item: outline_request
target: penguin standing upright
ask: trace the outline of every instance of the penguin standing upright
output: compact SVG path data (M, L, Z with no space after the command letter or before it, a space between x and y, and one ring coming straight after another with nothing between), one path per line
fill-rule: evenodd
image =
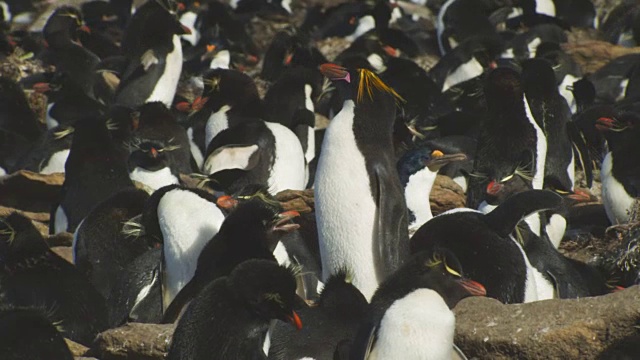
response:
M396 106L399 96L370 71L361 69L351 71L333 64L323 64L321 68L322 73L334 83L344 101L342 109L331 122L325 134L315 180L316 214L324 279L345 267L352 270L355 275L353 284L369 299L381 281L400 266L408 254L408 222L406 206L400 181L395 170L395 156L393 150L392 134Z
M547 148L544 133L532 115L519 74L514 70L507 68L497 68L489 74L485 91L488 110L488 114L485 119L478 142L478 147L473 171L477 176L470 177L469 188L467 194L467 206L471 208L477 208L488 195L497 196L503 188L505 183L515 176L520 176L535 189L541 189L543 185L545 164Z
M541 59L531 59L523 63L522 77L524 90L531 113L544 131L547 142L547 148L544 171L544 186L553 185L556 190L573 191L575 179L575 167L573 150L567 127L571 117L571 113L567 101L557 92L555 75L550 64Z
M640 168L637 156L640 146L640 131L640 119L636 113L626 112L612 118L601 118L597 120L596 127L605 134L610 151L606 155L601 167L602 201L608 217L612 224L622 224L627 223L633 218L634 210L640 196Z
M107 329L107 312L104 300L96 290L74 266L50 250L42 236L29 219L17 213L12 213L8 217L0 219L0 306L29 307L38 307L50 313L52 320L64 323L63 336L85 345L90 345L97 334Z
M80 223L96 205L106 199L119 190L134 186L128 175L125 160L111 138L106 123L103 119L94 119L88 118L75 123L74 135L69 156L65 164L65 180L62 187L59 206L55 208L50 226L50 232L55 234L63 231L74 232Z
M189 34L189 29L185 27L179 22L170 6L171 0L146 1L133 16L125 33L122 43L122 51L127 58L127 64L116 92L116 104L134 108L148 102L159 101L164 103L167 107L171 106L182 70L182 51L180 35Z
M266 359L263 345L270 321L277 319L291 323L298 329L302 329L302 322L294 310L296 282L292 271L268 260L248 260L237 266L229 276L220 278L208 284L194 300L178 323L172 341L167 359L171 360L186 359L198 360L213 359Z

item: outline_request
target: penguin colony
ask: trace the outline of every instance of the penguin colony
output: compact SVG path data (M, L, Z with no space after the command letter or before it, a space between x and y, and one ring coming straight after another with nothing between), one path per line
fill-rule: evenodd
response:
M625 2L606 14L597 14L591 0L446 0L367 0L308 6L288 0L189 1L159 0L93 0L54 9L41 31L23 31L41 4L34 0L3 0L0 56L33 57L46 70L16 79L0 77L0 176L26 170L43 174L65 173L64 184L50 211L49 234L73 233L73 265L57 255L31 221L17 212L0 218L0 359L72 359L64 337L89 347L98 333L130 322L177 323L167 359L466 359L454 342L455 318L451 309L466 296L489 296L506 304L603 295L617 289L604 272L558 253L562 238L589 230L600 235L608 225L621 226L635 220L640 181L640 55L624 55L592 74L584 74L563 49L570 28L594 28L613 45L638 46L640 4ZM439 174L451 178L466 194L466 205L434 216L428 198ZM280 191L314 189L315 211L307 214L284 208L275 197ZM297 13L296 26L282 26L263 50L256 44L252 21L290 22ZM575 204L593 199L585 190L599 173L603 210L577 216ZM315 45L329 37L346 39L348 46L330 61ZM47 95L46 115L40 121L26 100L31 91ZM426 71L413 60L426 55L441 58ZM318 114L331 120L326 128L318 126ZM605 224L583 230L579 224Z

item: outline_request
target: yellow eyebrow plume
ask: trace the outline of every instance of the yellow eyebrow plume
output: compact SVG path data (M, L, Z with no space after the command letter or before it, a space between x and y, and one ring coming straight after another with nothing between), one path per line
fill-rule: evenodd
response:
M357 99L358 102L362 102L364 98L364 93L366 92L371 100L373 100L373 93L374 89L381 91L386 92L392 95L397 101L406 102L395 90L387 85L375 74L369 70L365 69L358 69L360 77L358 86Z

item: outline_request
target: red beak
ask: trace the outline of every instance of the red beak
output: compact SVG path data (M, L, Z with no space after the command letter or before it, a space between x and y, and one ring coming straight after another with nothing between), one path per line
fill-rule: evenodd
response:
M84 32L88 34L91 34L91 30L88 26L84 25L82 25L79 29L79 30Z
M150 150L151 155L154 159L157 158L159 153L158 152L155 148L152 147Z
M210 99L207 97L197 97L194 101L191 106L192 111L200 111L207 102Z
M471 295L476 296L486 296L486 290L483 285L475 281L468 279L460 278L462 279L457 280L457 282L465 288Z
M287 315L286 317L289 323L295 326L297 330L301 330L302 328L302 324L301 320L298 315L295 311L292 311L291 315Z
M398 56L397 51L396 49L388 45L386 45L384 46L383 47L384 50L389 56L396 57Z
M49 83L45 83L41 82L42 83L37 83L33 85L32 89L36 92L39 93L43 93L47 92L51 90L50 85Z
M494 196L496 195L502 190L503 186L502 184L497 182L494 180L487 185L487 186L486 190L487 194Z
M586 192L581 190L576 189L573 194L568 195L567 197L573 200L580 202L589 202L593 200L595 200L593 196Z
M238 202L238 201L231 196L227 195L226 195L219 197L216 202L217 206L226 210L231 210L237 206Z
M190 112L191 110L191 104L185 101L184 102L180 102L175 105L175 107L178 111L183 112Z

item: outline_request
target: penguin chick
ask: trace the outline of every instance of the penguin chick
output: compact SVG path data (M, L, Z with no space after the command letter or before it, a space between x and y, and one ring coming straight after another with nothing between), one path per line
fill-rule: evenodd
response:
M273 261L253 259L240 264L227 276L218 279L208 284L193 301L177 325L169 351L167 360L187 359L200 360L215 358L220 359L267 359L262 347L271 320L279 320L291 323L298 329L302 329L302 322L294 310L296 282L291 270L281 267Z

